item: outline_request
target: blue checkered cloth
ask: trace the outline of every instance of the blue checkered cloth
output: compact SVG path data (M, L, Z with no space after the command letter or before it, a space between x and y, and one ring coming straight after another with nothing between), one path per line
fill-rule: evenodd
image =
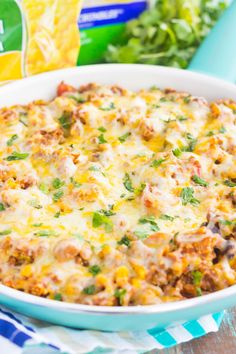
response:
M146 331L125 332L117 333L110 333L88 330L80 330L67 328L53 325L29 318L22 315L11 312L2 306L0 309L0 353L19 354L84 354L119 353L140 354L155 349L162 349L171 347L176 345L205 335L210 332L215 332L219 329L224 313L219 313L202 317L200 319L183 323L173 327L169 327L162 330L153 329Z

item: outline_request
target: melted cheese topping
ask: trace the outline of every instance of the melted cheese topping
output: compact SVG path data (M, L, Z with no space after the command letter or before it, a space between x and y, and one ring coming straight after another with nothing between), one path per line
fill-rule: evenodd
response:
M235 238L236 234L236 124L236 104L229 100L208 104L204 99L168 89L163 91L154 88L136 93L116 86L107 87L90 84L77 89L63 83L58 86L57 97L49 102L38 101L26 105L0 109L0 279L3 284L33 294L58 300L107 306L149 304L171 301L197 296L230 286L236 282Z

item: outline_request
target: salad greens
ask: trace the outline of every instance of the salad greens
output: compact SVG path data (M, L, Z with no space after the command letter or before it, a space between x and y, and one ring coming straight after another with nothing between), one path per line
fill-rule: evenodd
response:
M127 23L122 44L114 45L109 45L105 58L107 62L130 63L137 63L154 64L186 68L192 57L195 51L204 38L208 33L227 6L230 1L222 0L156 0L153 7L143 12L139 18Z

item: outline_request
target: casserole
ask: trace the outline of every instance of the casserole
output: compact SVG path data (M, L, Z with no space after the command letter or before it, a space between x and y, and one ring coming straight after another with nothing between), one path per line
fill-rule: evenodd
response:
M198 298L175 303L147 306L138 306L118 308L99 307L55 302L49 300L36 298L31 295L23 294L15 290L7 288L1 285L1 298L4 304L10 292L14 298L14 294L20 294L20 303L10 300L7 304L14 308L22 311L27 314L43 319L66 325L77 327L107 330L121 330L150 328L157 325L161 327L173 322L190 319L226 306L218 300L223 297L228 298L227 305L232 305L232 295L234 286L227 289ZM175 89L190 92L191 94L204 96L209 100L220 98L236 98L235 87L216 79L211 79L204 76L179 70L138 65L99 65L99 66L70 69L41 75L15 83L1 90L0 105L9 105L17 103L22 104L37 99L52 99L57 84L62 80L69 84L76 85L85 84L92 81L101 84L117 84L135 90L156 85L160 87L171 87ZM114 321L111 315L119 313L123 315ZM24 308L25 298L28 298L28 306ZM43 303L46 307L47 311L41 311ZM186 314L184 309L192 309ZM31 306L31 300L36 306ZM96 319L101 316L102 321ZM50 303L50 311L47 309ZM225 88L222 93L222 86ZM34 86L38 89L33 90ZM208 305L211 300L211 306Z

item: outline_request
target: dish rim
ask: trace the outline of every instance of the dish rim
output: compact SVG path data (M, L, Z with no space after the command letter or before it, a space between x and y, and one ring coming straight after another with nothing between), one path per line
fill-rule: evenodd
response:
M78 312L86 314L107 315L130 314L134 315L143 314L158 314L186 310L195 307L209 304L213 302L217 302L236 294L236 284L224 289L220 290L198 297L182 300L151 305L119 306L107 306L87 305L76 303L65 302L41 297L24 292L7 286L0 283L0 295L6 296L11 299L41 307L45 307L57 310L62 310L68 312ZM68 74L90 71L101 71L109 69L113 70L121 68L126 72L135 67L138 73L145 70L149 71L153 70L169 75L172 73L175 77L183 76L193 80L199 80L205 82L209 80L218 86L222 84L222 92L225 87L236 92L236 85L214 77L192 71L188 71L181 69L160 66L139 64L98 64L86 66L62 69L54 71L43 73L30 77L24 78L18 81L12 82L4 86L0 87L0 96L3 94L11 93L12 89L18 90L33 83L36 85L42 80L55 79L59 76L65 76Z
M191 309L191 308L209 304L220 301L226 298L236 294L236 284L229 287L212 293L189 299L175 301L151 305L120 306L107 306L89 305L59 301L41 297L34 295L0 284L0 295L3 295L14 300L40 307L44 307L56 310L61 310L67 312L77 312L87 314L113 315L116 314L136 315L141 314L159 314L172 312Z

